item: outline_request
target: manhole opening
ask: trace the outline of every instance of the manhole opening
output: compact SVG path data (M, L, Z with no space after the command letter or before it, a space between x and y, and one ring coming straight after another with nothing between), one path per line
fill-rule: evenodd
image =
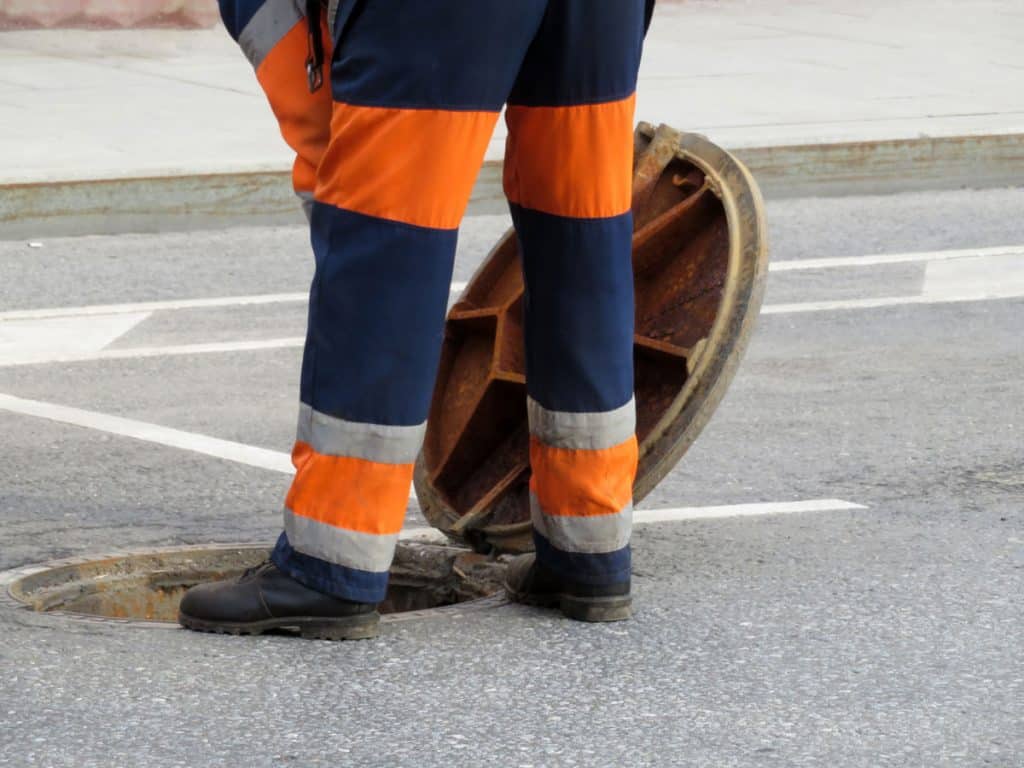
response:
M108 556L91 560L66 561L28 574L10 584L9 593L16 600L37 611L144 621L175 622L180 599L189 588L202 582L228 578L264 561L269 553L265 545L196 547ZM501 591L506 561L457 547L404 541L397 547L387 598L380 608L382 614L426 610L489 597Z

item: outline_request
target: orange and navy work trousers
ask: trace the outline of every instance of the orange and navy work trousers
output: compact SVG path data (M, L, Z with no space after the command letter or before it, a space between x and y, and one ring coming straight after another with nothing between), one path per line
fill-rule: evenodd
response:
M631 177L635 89L649 1L624 0L335 0L326 11L327 57L323 89L310 93L305 64L310 46L304 3L287 0L222 0L222 18L251 60L289 144L296 150L294 188L308 198L315 267L302 368L298 433L292 457L297 471L285 503L284 530L271 557L281 570L313 588L354 601L375 602L383 599L435 381L458 230L490 137L504 105L508 129L503 183L522 250L533 522L538 560L570 583L604 587L629 580L632 489L637 463L633 385L633 284L631 268Z

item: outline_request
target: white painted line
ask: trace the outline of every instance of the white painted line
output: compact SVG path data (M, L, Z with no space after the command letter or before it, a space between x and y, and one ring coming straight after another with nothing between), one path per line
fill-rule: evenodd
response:
M980 299L1012 298L1024 295L1024 260L1013 261L1003 256L975 256L954 261L929 263L926 268L923 287L921 292L922 296L939 300L951 297L974 297Z
M16 310L0 312L0 321L120 314L225 307L305 302L308 298L308 292L265 294L174 300ZM769 262L769 270L773 272L856 267L903 263L942 261L982 256L1024 256L1024 245L858 256ZM463 291L468 283L455 280L449 290L454 293Z
M283 303L299 303L308 301L309 292L234 296L97 305L16 310L0 312L0 322L8 321L62 317L80 317L94 315L105 315L224 307L249 306ZM461 292L466 286L466 282L451 282L450 292Z
M289 475L294 474L289 454L149 423L51 403L21 398L0 393L0 410L80 427L183 450ZM638 525L735 517L865 509L865 506L837 499L819 499L793 502L775 502L700 507L636 510L633 521ZM432 528L408 528L401 533L403 538L424 537L429 540L438 540L439 533ZM416 496L412 491L409 498L415 503Z
M290 454L167 427L155 424L52 403L21 398L0 393L0 410L26 415L188 451L254 467L292 475L294 471ZM415 492L410 490L410 499L416 501Z
M160 357L168 356L255 351L303 347L303 337L286 337L277 339L261 340L250 340L174 345L157 347L122 348L82 354L63 354L42 359L17 359L7 360L0 357L0 367L52 363L66 363ZM921 295L764 305L760 314L769 315L884 308L888 307L972 302L1024 296L1024 288L1018 289L1007 283L1002 291L983 295L973 292L962 295Z
M5 359L0 355L0 367L47 363L65 363L159 357L169 356L254 351L288 348L301 348L304 343L303 337L286 337L276 339L202 343L153 347L123 348L76 354L56 354L45 359Z
M20 398L0 393L0 410L31 416L185 450L259 468L290 474L294 471L288 454L139 421L51 403Z
M838 499L819 499L793 502L775 502L738 504L718 506L640 510L634 511L634 524L639 525L656 523L677 522L752 516L793 514L798 513L867 509L865 506Z
M1024 251L1013 252L965 253L955 259L931 261L926 264L923 286L920 295L768 305L762 308L762 315L877 308L910 305L924 305L971 302L1024 297Z
M206 298L98 305L18 310L9 311L0 313L0 321L65 317L80 317L94 315L104 315L207 308L215 307L246 306L307 301L309 294L305 292Z
M951 288L969 288L968 292L961 295L951 295L937 288L938 282L924 286L932 292L920 295L824 301L765 305L759 312L763 315L799 314L817 312L874 309L892 307L964 303L1024 297L1024 287L1015 276L996 287L966 286L962 283L944 282ZM32 356L14 356L6 358L0 353L0 368L14 366L118 360L172 356L271 350L303 347L303 337L285 337L276 339L232 341L175 345L154 347L121 348L88 353L59 353L43 355L37 350Z
M770 272L861 267L890 264L944 261L983 256L1011 256L1020 257L1024 256L1024 245L981 248L920 252L868 255L864 256L793 260L770 262L769 267Z
M761 315L788 314L829 311L868 309L909 305L944 303L950 300L935 300L920 296L899 296L864 299L857 299L766 305L761 308Z
M98 353L149 317L149 312L68 318L63 317L12 321L0 323L0 365L11 365L41 363L71 357L90 357Z
M761 311L762 315L807 313L811 312L868 309L902 306L977 302L998 299L1018 298L1024 296L1024 291L1012 294L996 296L987 296L971 295L934 297L921 295L917 296L883 297L879 298L781 304L764 306Z

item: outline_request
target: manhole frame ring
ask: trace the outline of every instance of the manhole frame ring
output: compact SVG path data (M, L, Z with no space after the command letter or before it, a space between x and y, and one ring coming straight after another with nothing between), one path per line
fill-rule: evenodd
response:
M7 609L26 613L45 621L60 623L111 625L150 630L178 631L184 629L174 622L103 616L59 609L37 610L26 600L18 596L18 584L28 578L52 570L110 559L136 557L186 552L190 550L201 551L229 550L261 548L270 551L273 547L273 542L244 542L199 544L157 547L114 549L92 554L71 556L0 571L0 610ZM480 598L432 608L382 614L381 623L385 625L432 619L457 618L463 614L498 608L511 604L504 590L495 594ZM445 546L465 552L464 548L430 542L437 546ZM415 543L418 539L407 539L406 543Z

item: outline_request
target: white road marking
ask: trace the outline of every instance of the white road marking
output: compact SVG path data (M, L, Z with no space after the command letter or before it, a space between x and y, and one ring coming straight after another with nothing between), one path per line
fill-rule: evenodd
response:
M15 310L0 312L0 321L39 319L59 317L74 317L226 307L305 302L308 298L308 292L264 294L79 306ZM770 262L769 268L771 272L862 267L890 264L942 261L984 256L1024 256L1024 245L998 247L867 255L863 256L792 260ZM467 286L464 281L456 281L451 284L451 292L460 292Z
M301 348L304 343L303 337L286 337L275 339L201 343L152 347L122 348L77 354L60 353L43 360L39 359L18 360L6 358L0 349L0 367L45 363L66 363L187 355L249 351L289 348Z
M127 314L131 313L257 305L308 301L308 292L302 292L189 299L67 307L15 310L0 313L0 322L16 320L62 317L81 317L93 315Z
M81 306L15 310L0 312L0 321L103 315L271 304L305 302L308 298L308 292L265 294ZM1024 245L1010 245L997 247L902 253L770 262L769 269L773 272L842 268L853 268L889 264L942 261L984 256L1024 256ZM459 292L465 289L467 282L457 281L451 284L451 292Z
M815 512L852 510L868 508L862 505L838 499L817 499L792 502L774 502L737 504L717 506L640 510L634 511L634 524L639 525L656 523L689 521L767 515L776 515Z
M761 313L765 315L878 308L908 305L922 305L969 302L1024 297L1024 249L989 249L984 254L977 251L961 251L955 258L931 260L926 263L923 287L919 295L780 304L763 306Z
M289 454L135 420L52 403L22 398L0 393L0 410L44 419L183 450L258 468L290 475L294 472ZM865 509L865 506L837 499L819 499L794 502L776 502L699 507L639 510L634 513L634 522L638 525L735 517ZM402 538L425 537L430 540L438 540L439 533L430 527L403 529ZM415 502L415 493L410 493L410 499Z
M1017 297L1024 295L1024 260L1015 260L1004 256L990 255L966 258L954 261L929 263L926 268L922 293L923 297L940 300L952 297L957 300L967 300L970 296L980 300Z
M149 312L91 316L87 318L65 317L13 321L0 324L0 364L12 365L48 362L66 357L91 357L149 317Z
M633 526L734 518L739 517L769 516L811 513L865 510L868 506L839 499L827 498L788 502L749 503L713 506L652 509L641 509L634 511ZM437 529L428 527L403 528L399 538L439 542L447 541L447 537Z
M972 302L985 300L976 296L950 296L939 298L919 295L915 296L905 296L795 303L787 304L767 305L763 307L760 314L764 315L787 314L794 314L814 312L884 308L888 307Z
M188 451L258 468L290 475L295 474L290 454L150 423L52 403L22 398L0 393L0 410L26 415ZM410 491L410 498L415 501L415 494Z
M931 293L913 296L884 297L766 305L761 308L761 315L794 314L814 312L869 309L903 306L974 302L995 299L1024 297L1024 287L1019 286L1019 278L998 284L999 275L993 274L988 279L987 288L975 285L961 295L937 290L937 284L933 283ZM285 337L280 339L234 341L172 345L160 347L121 348L90 353L53 355L41 360L42 356L34 359L7 358L0 348L0 367L48 363L65 363L218 353L226 353L303 347L303 337ZM949 287L957 288L955 283Z
M944 261L983 256L1024 256L1024 246L1014 246L919 252L868 255L864 256L793 260L770 262L769 267L770 272L844 268L855 268L880 265L907 263Z
M264 469L285 473L293 473L293 468L288 454L126 418L40 401L20 398L0 393L0 410L39 418L189 451Z
M306 302L309 296L308 292L217 297L83 306L16 310L0 312L0 322L61 317L80 317L94 315L105 315L227 307L264 305L269 304ZM458 292L466 288L466 282L451 282L450 292Z
M0 366L97 361L292 348L302 348L303 338L297 337L113 349L103 348L154 311L237 306L306 301L306 294L289 293L187 300L12 311L0 313ZM770 268L775 271L864 267L883 264L920 262L926 264L923 291L917 295L819 301L764 305L760 313L767 315L869 309L1015 298L1024 296L1024 246L1006 246L994 248L970 249L774 262ZM450 288L453 292L465 289L465 283L455 281ZM96 321L83 323L82 318L91 318ZM126 317L122 326L118 316Z

